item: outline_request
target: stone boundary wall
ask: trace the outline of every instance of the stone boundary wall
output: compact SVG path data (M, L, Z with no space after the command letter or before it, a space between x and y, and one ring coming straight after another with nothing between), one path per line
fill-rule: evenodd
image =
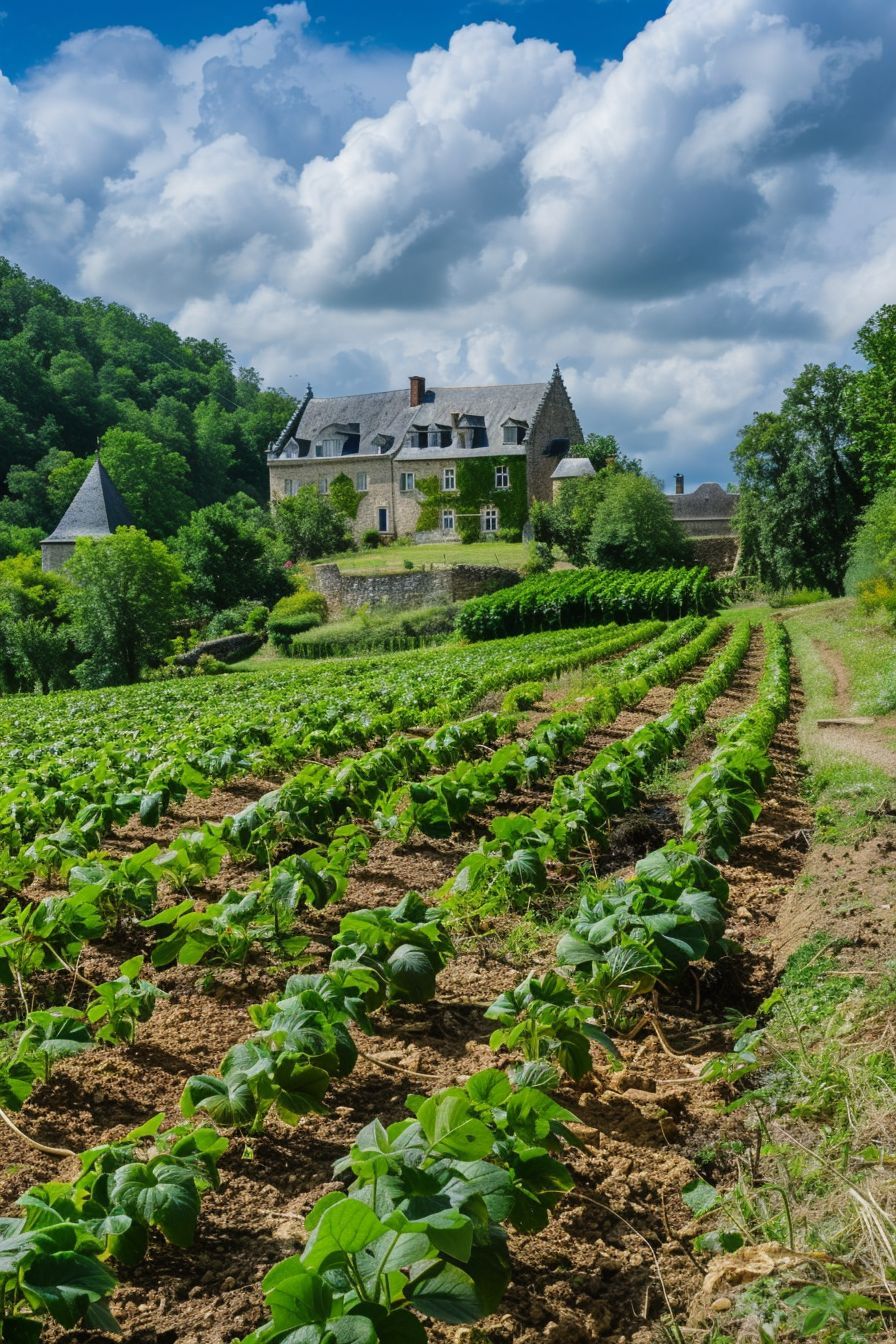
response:
M696 563L707 566L714 578L727 576L736 572L739 559L739 540L735 535L730 536L698 537L690 537Z
M511 569L495 566L456 565L442 568L418 569L395 573L343 573L337 564L314 565L313 587L325 597L332 611L352 610L365 605L373 606L386 605L403 609L428 606L444 602L456 602L513 585L521 580L519 573Z

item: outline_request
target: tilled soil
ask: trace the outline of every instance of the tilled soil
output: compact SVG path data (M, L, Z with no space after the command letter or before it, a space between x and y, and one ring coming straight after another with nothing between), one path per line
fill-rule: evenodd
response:
M702 1065L723 1044L723 1031L705 1031L730 1006L752 1005L770 984L777 910L803 859L794 837L809 821L800 796L795 727L798 698L772 749L777 772L761 818L726 874L732 888L732 932L744 950L661 1004L668 1047L653 1032L622 1043L626 1067L616 1074L600 1061L586 1084L566 1087L557 1097L578 1115L586 1145L565 1157L577 1183L544 1233L510 1236L514 1278L499 1313L481 1326L494 1344L532 1344L543 1338L566 1344L602 1339L647 1343L669 1301L676 1312L685 1309L701 1277L689 1254L688 1219L679 1191L695 1173L693 1155L739 1123L718 1113L725 1092L696 1079ZM246 1145L236 1138L221 1164L222 1188L204 1197L196 1245L184 1253L154 1238L147 1259L134 1270L124 1270L112 1305L130 1344L225 1344L265 1319L258 1282L274 1262L302 1246L304 1214L333 1185L332 1166L361 1126L377 1115L387 1123L402 1116L408 1091L436 1091L496 1062L482 1008L527 971L552 966L554 938L547 938L522 971L493 954L502 929L498 920L490 936L471 941L440 975L436 1003L377 1014L377 1038L358 1038L365 1054L350 1077L331 1084L328 1116L304 1118L294 1130L269 1117L266 1132ZM252 1033L244 1008L278 989L284 976L254 965L243 980L236 970L217 970L210 985L205 969L175 967L155 977L170 995L140 1029L135 1046L96 1049L58 1066L48 1084L37 1089L19 1118L24 1131L47 1142L79 1149L117 1137L161 1109L174 1122L183 1085L189 1075L215 1067L228 1046ZM346 906L310 915L307 930L322 939L348 906L392 902L410 888L432 893L477 842L487 818L445 841L419 841L400 850L382 840L350 886ZM598 865L602 872L617 871L676 831L679 803L671 796L653 796L620 825ZM0 1134L0 1202L7 1213L28 1184L75 1176L78 1163L26 1149L5 1127ZM713 725L750 704L762 661L759 638L731 690L711 708L707 729L688 749L689 764L710 751ZM658 687L639 708L593 738L564 772L579 768L603 745L666 709L674 692ZM82 968L91 978L106 977L129 948L92 949ZM503 801L497 812L538 806L542 789ZM95 1332L48 1332L56 1342L103 1341ZM436 1326L433 1339L457 1339L456 1328Z

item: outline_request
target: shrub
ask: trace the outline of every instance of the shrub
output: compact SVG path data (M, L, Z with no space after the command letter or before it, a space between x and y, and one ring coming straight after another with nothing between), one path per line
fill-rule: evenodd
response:
M499 542L510 543L520 543L522 535L521 529L514 527L500 527L495 535L495 540Z
M368 529L362 533L361 540L363 546L371 549L379 547L381 539L381 535L376 529Z
M277 603L268 619L267 628L269 639L280 652L289 653L293 638L306 632L325 621L327 614L327 604L323 595L311 590L304 590L295 593Z
M195 666L194 675L218 675L226 673L230 670L226 664L207 652L200 656Z
M460 607L456 604L407 611L381 610L374 612L360 610L354 617L331 624L292 641L291 653L296 657L323 658L370 652L412 649L450 637Z
M263 634L266 627L269 613L267 607L260 603L250 600L245 600L215 613L206 627L205 635L209 639L243 632Z

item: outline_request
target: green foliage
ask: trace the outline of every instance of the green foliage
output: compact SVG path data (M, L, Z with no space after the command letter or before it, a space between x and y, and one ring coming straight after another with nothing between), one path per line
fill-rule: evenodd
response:
M249 599L269 603L289 592L289 582L274 548L274 535L267 515L245 495L239 495L224 504L213 504L194 513L173 539L172 546L190 583L190 599L201 614L232 607Z
M441 476L417 478L417 490L424 496L417 522L417 530L434 530L440 528L442 509L454 509L457 517L456 527L462 542L471 543L481 540L480 510L488 504L498 508L500 528L514 532L513 540L519 540L518 534L527 519L526 460L520 457L492 456L458 461L456 467L456 490L448 492L441 491ZM510 484L508 488L495 488L495 467L508 467Z
M790 641L786 626L779 622L767 622L765 626L766 658L754 705L724 729L708 762L697 770L687 793L682 833L686 840L698 840L704 852L717 861L728 862L741 838L749 830L761 811L760 799L774 771L766 751L780 722L786 717L790 702Z
M452 634L460 604L444 604L415 610L395 610L383 607L329 624L291 642L290 653L295 657L314 658L341 657L366 653L391 652L422 647L446 639Z
M780 412L760 412L742 432L732 457L740 485L737 525L742 545L741 569L757 576L767 585L780 590L806 585L841 594L848 557L847 543L868 500L860 451L850 431L850 409L854 373L846 367L807 365L785 393Z
M112 429L140 439L109 441L107 465L140 524L154 535L167 536L183 519L182 509L207 505L242 489L261 501L268 494L264 448L278 434L295 403L281 391L265 391L253 369L234 370L231 353L222 342L180 338L169 326L95 299L77 302L0 258L0 481L10 492L0 502L0 545L20 540L23 551L55 526L87 472L98 441ZM179 468L163 454L175 453Z
M458 632L468 640L487 639L534 629L554 628L616 620L638 620L647 617L710 611L718 607L721 594L705 566L632 574L595 569L540 575L496 593L472 599L463 607L458 622Z
M359 506L363 496L356 488L348 475L341 471L332 481L329 488L329 497L333 506L344 518L352 520L356 518Z
M137 526L156 538L169 536L189 514L192 506L188 491L189 465L181 453L139 431L115 428L107 431L102 440L102 462L129 508Z
M281 598L271 611L267 624L267 630L270 640L281 652L288 653L294 637L303 634L325 621L328 613L327 603L322 594L311 590L302 590Z
M119 528L110 538L78 538L75 551L66 568L72 583L63 600L70 614L73 641L86 657L74 672L79 683L86 686L102 686L137 680L144 668L160 661L166 652L176 617L181 613L186 582L177 559L163 545L135 528Z
M860 329L854 347L866 366L853 374L848 392L847 411L852 441L861 464L862 480L870 494L896 485L896 304L884 304Z
M628 472L615 472L608 478L585 545L585 553L590 564L610 569L643 570L657 569L665 565L686 564L692 557L691 546L672 513L671 506L656 482L648 477Z
M327 497L320 494L315 485L309 484L300 488L294 496L276 498L274 505L274 529L290 560L312 560L334 552L351 548L352 543L347 531L346 518Z
M423 1003L434 997L436 974L455 952L444 926L448 912L444 908L427 906L417 893L409 892L397 906L355 911L343 917L335 940L337 947L330 962L333 970L359 967L373 971L380 985L379 997Z
M853 538L845 584L847 592L858 597L862 606L867 610L881 609L896 618L896 485L881 491L862 514L857 532Z

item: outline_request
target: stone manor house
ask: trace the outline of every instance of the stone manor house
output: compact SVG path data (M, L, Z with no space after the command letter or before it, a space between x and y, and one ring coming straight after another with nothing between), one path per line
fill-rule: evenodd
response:
M289 496L310 483L326 495L338 476L346 476L359 496L353 527L356 538L374 530L385 538L414 535L419 540L449 541L494 536L501 528L517 534L526 522L531 501L552 499L552 476L572 444L583 442L583 432L557 366L546 383L427 389L424 376L410 377L408 390L323 398L314 397L310 388L268 453L271 499Z

